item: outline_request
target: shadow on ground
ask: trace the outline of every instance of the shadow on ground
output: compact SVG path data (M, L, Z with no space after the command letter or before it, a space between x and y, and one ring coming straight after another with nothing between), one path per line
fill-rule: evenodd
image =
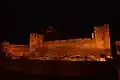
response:
M36 78L38 79L43 78L47 78L42 76L46 76L48 77L53 76L58 76L58 78L62 78L63 76L67 76L69 78L71 76L77 76L81 79L87 79L91 78L93 80L93 79L98 80L109 80L107 79L116 80L117 78L117 71L114 66L112 62L77 62L61 61L41 61L33 60L35 61L31 60L33 61L25 60L1 60L0 71L1 78L5 80L12 79L12 80L25 79L32 79Z

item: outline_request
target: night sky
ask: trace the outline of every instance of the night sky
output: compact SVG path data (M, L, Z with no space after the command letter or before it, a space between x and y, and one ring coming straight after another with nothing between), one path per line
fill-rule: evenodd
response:
M38 12L41 13L42 11L41 9L37 9L37 8L34 10L33 7L30 7L31 3L30 2L27 6L26 3L23 4L19 3L14 5L10 5L8 8L8 4L4 3L0 5L2 5L2 9L1 10L2 14L0 16L0 41L8 40L9 41L12 43L24 44L28 44L29 37L29 33L34 32L40 33L41 29L42 28L46 28L49 26L53 26L57 31L56 39L77 38L75 37L91 37L91 34L95 25L101 25L105 23L107 23L111 25L111 29L115 39L120 40L119 34L120 34L119 28L120 24L120 17L118 16L112 16L92 15L75 14L69 15L71 14L62 16L63 15L59 12L58 11L59 15L55 13L56 11L53 12L49 10L45 9L47 11L43 11L46 13L45 15L39 14L39 15L34 13L38 13L34 11L40 11ZM118 37L115 36L118 35ZM59 8L58 10L60 10ZM24 7L25 6L27 7ZM31 15L32 14L34 15Z
M74 37L91 37L91 33L93 30L93 26L97 25L101 25L105 23L110 23L112 25L112 29L116 30L116 33L114 30L114 34L120 33L119 30L116 29L119 25L116 19L118 18L114 17L108 17L92 16L3 16L2 25L0 28L0 36L3 38L0 40L8 40L13 43L27 43L29 38L29 33L34 32L40 33L42 27L43 28L47 28L48 26L52 26L58 30L62 37L61 38L61 39L65 39L67 37L71 38ZM120 39L119 37L117 38L117 37L115 38Z

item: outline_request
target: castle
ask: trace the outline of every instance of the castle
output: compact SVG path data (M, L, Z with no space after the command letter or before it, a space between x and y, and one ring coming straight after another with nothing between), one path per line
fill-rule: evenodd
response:
M3 50L7 52L6 56L11 56L9 55L16 56L27 56L31 57L35 56L33 57L46 56L56 56L54 55L62 56L66 54L69 55L73 56L76 55L87 56L91 54L93 54L97 56L100 56L100 54L106 54L104 55L111 54L110 51L110 43L109 28L109 24L105 24L102 26L96 26L94 27L94 31L91 35L91 38L84 38L74 39L62 40L48 41L44 41L44 35L35 33L30 33L29 41L29 45L24 45L10 44L10 43L5 41L5 42L1 43L3 44Z

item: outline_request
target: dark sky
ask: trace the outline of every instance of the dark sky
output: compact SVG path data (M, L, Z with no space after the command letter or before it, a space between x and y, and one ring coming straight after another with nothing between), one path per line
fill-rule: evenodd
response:
M120 34L119 28L120 24L120 16L109 16L109 14L102 16L102 14L100 15L86 15L80 14L82 11L80 9L76 9L81 12L79 14L78 14L73 11L67 13L65 12L68 12L66 10L62 12L61 10L57 8L57 10L45 9L44 8L46 7L42 6L42 7L44 10L44 11L40 8L34 8L35 5L31 6L32 2L18 2L14 4L12 2L8 4L8 3L5 2L0 5L1 6L2 6L1 10L2 14L0 16L0 41L7 40L13 43L18 43L23 44L28 42L29 37L29 33L32 32L37 32L39 33L41 28L43 28L47 27L51 25L57 29L61 35L61 36L65 36L60 38L64 39L69 36L72 37L91 37L91 33L93 29L94 25L100 25L106 23L107 23L111 24L111 28L114 34L114 36L116 39L120 39L120 37L115 37L115 36ZM44 12L46 14L38 14L41 13ZM66 13L66 14L63 16L62 16L63 14L61 13ZM75 13L73 14L69 14L73 12ZM100 13L105 13L104 11ZM58 10L59 12L56 11ZM85 13L87 13L86 11ZM97 13L96 11L95 13ZM71 8L70 9L71 11ZM60 14L57 14L58 13Z
M93 26L96 25L100 25L106 23L108 23L112 25L112 30L114 26L114 29L117 31L113 33L115 34L120 33L119 30L115 29L119 26L120 26L118 21L116 21L120 18L119 17L105 16L107 17L99 16L12 16L14 15L10 16L11 15L7 16L2 16L3 20L2 18L2 26L0 27L0 31L1 35L0 35L2 38L2 40L6 39L12 42L19 43L26 43L28 41L29 33L32 32L37 32L39 33L41 28L43 28L47 27L51 25L57 29L62 33L60 34L65 34L67 36L77 37L75 36L83 37L91 37L91 33L93 29Z

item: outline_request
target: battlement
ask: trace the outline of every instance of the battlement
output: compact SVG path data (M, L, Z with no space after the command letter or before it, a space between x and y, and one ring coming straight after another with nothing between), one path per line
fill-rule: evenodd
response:
M109 24L104 24L105 29L106 28L109 28Z
M91 40L91 38L83 38L83 40Z
M74 39L62 40L49 41L44 41L44 44L55 44L53 45L58 44L66 44L79 43L82 41L91 41L91 38L77 38L79 39Z
M44 35L37 33L30 33L30 37L35 38L43 38L44 36Z
M102 26L96 26L95 25L94 30L103 29L109 29L109 24L105 24Z
M21 45L11 44L10 43L9 48L28 48L30 46L26 45Z

